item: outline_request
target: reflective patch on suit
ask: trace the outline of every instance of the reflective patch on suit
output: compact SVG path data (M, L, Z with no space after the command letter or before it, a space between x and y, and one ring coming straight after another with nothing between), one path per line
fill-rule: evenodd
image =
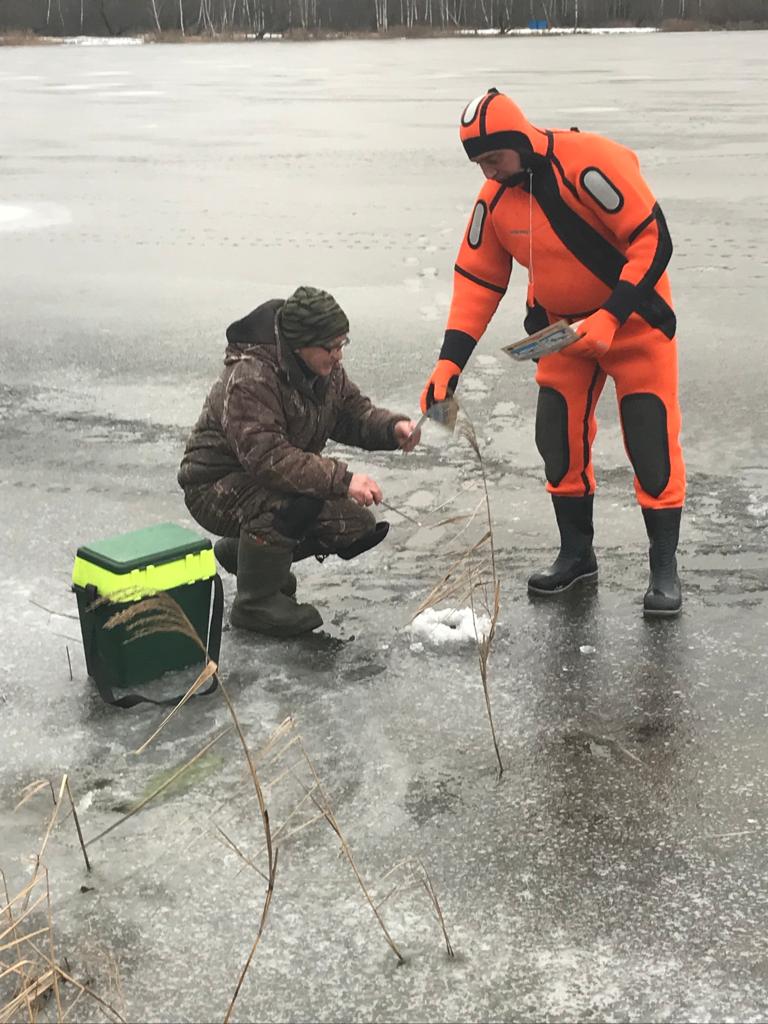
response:
M628 454L638 480L643 490L654 498L658 498L666 488L670 478L670 459L669 455L666 408L660 397L651 393L635 393L623 397L620 404L620 414Z
M621 193L606 176L602 171L594 167L590 167L583 171L580 178L581 184L584 189L606 212L616 213L624 206L624 199Z
M536 446L544 462L546 479L555 488L567 474L570 459L568 435L568 413L566 398L554 389L547 387L540 387L536 415L535 436Z
M480 245L482 241L482 232L487 212L487 205L481 200L476 203L468 230L467 239L469 246L473 249L477 249Z
M474 99L468 104L463 113L461 119L461 125L468 126L473 122L477 115L479 107L482 102L486 97L487 93L484 93Z

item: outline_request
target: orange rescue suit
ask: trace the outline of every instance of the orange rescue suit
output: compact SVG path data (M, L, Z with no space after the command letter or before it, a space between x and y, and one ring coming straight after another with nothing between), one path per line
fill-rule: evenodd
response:
M610 139L577 131L552 131L535 128L508 97L493 90L469 104L462 117L461 138L470 159L495 150L514 149L521 155L522 172L502 182L488 179L479 193L455 265L453 295L440 359L448 369L433 374L431 381L448 380L452 388L505 293L514 260L529 270L526 327L529 334L558 319L581 320L601 311L591 324L611 327L598 359L565 350L540 359L535 378L540 387L536 432L537 444L544 460L548 491L563 497L585 497L596 489L590 450L596 433L595 407L608 374L615 380L626 450L635 471L635 489L640 506L651 509L681 507L685 496L685 470L679 442L680 423L674 314L666 269L673 249L663 213L642 176L635 153ZM429 405L436 392L428 386L422 404Z

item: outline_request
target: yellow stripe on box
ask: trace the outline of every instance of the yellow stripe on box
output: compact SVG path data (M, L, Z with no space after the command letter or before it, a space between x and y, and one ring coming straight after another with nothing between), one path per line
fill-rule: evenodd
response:
M115 573L94 564L79 556L75 559L72 581L74 585L83 588L91 585L95 587L100 597L106 597L119 602L135 602L152 594L211 578L216 575L217 569L213 550L209 548L174 561L155 565L150 564L127 573Z

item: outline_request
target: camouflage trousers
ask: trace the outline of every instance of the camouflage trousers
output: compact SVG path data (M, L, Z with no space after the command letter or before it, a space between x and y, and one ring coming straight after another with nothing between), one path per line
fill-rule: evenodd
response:
M269 492L258 486L248 474L238 471L213 482L189 486L184 489L185 503L194 520L208 532L221 536L238 537L242 531L270 545L293 548L298 541L317 543L318 550L333 553L344 549L372 532L377 524L371 511L347 497L334 497L326 500L305 496Z

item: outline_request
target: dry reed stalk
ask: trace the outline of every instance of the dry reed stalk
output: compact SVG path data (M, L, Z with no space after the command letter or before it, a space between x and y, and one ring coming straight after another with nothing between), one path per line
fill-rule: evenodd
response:
M449 568L440 581L436 584L411 617L411 621L428 608L432 607L444 598L440 596L448 586L452 587L455 582L455 573L473 554L489 540L490 530L473 545L462 554Z
M104 1008L108 1012L112 1014L121 1024L126 1024L125 1020L117 1010L109 1003L96 994L93 990L79 982L58 964L56 964L56 971L61 978L73 985L85 995L92 999Z
M54 941L52 913L49 878L47 869L45 875L46 886L47 920L48 925L47 930L50 953L50 957L49 962L54 973L53 989L56 1001L58 1020L62 1020L63 1014L59 984L59 978L57 964L57 959Z
M236 1001L265 928L273 895L277 864L278 851L273 846L269 817L263 792L253 759L238 718L224 684L219 679L219 688L227 706L242 747L253 783L260 812L265 836L268 870L268 882L257 934L247 959L243 967L224 1019L224 1024L228 1024ZM277 729L282 733L285 722Z
M85 847L83 836L78 817L68 778L66 778L66 790L71 806L72 813L81 849L84 859L88 874L91 872L91 865Z
M475 429L471 420L464 411L459 431L466 439L474 451L480 467L483 486L490 537L491 560L493 571L494 584L497 578L496 569L495 550L488 487L484 461Z
M118 827L141 810L152 800L167 788L197 761L203 756L224 736L231 731L232 727L227 726L217 734L200 749L196 754L146 797L114 823L88 841L85 845L87 847L99 840Z
M264 881L269 882L268 877L254 864L253 860L247 857L221 827L216 825L217 830L228 846L245 864L253 869Z
M14 812L18 810L27 802L44 789L51 789L54 806L56 801L52 788L52 784L50 779L41 779L29 784L22 790L20 799L14 808Z
M46 933L47 931L47 927L39 929L36 931L23 935L18 938L6 943L0 945L0 954L6 951L19 946L25 942L30 942L35 938Z
M433 515L437 512L440 511L455 501L466 492L473 489L476 485L474 481L470 481L462 487L442 503L434 508L429 510L428 515Z
M217 662L209 661L178 703L173 708L168 714L157 729L134 753L138 755L144 752L171 719L184 705L217 671Z
M224 1019L224 1024L228 1024L236 1001L265 928L268 914L274 890L274 883L277 869L278 851L276 848L274 855L268 886L256 937L240 975Z
M382 931L389 946L397 958L399 964L404 964L405 960L391 936L382 917L377 908L366 885L352 855L351 849L339 826L329 800L323 788L314 766L302 742L301 748L316 788L322 802L318 802L317 795L312 796L313 801L339 840L342 853L346 858L375 917Z
M423 875L422 883L427 894L433 906L437 919L442 931L448 956L454 959L455 953L449 938L443 912L435 890L430 877L421 859L417 859L417 863Z
M397 883L379 903L379 906L401 893L412 891L424 891L429 899L435 917L441 929L449 957L453 958L455 954L449 938L441 906L430 877L420 857L410 857L404 859L393 866L382 878L382 882L389 878L398 871L403 870L405 874L405 879L403 883Z
M254 760L230 697L222 681L216 675L218 666L208 658L206 649L185 613L169 595L162 593L139 601L110 618L105 625L109 627L124 625L129 633L128 642L160 632L175 632L186 636L200 648L206 660L206 667L185 696L137 752L142 752L159 734L173 715L202 683L206 677L216 676L220 692L229 712L236 733L240 742L254 789L264 832L267 857L267 889L263 903L257 935L239 978L225 1017L225 1022L229 1020L241 988L265 928L272 899L277 866L277 850L273 847L268 810ZM287 718L271 738L266 747L273 746L293 725Z
M46 972L25 985L24 989L0 1008L0 1024L10 1024L19 1010L26 1007L29 1019L33 1024L36 1019L34 1004L53 987L56 974L55 969L48 969Z
M494 604L489 631L481 637L478 635L476 618L473 599L471 605L475 635L478 653L481 679L487 715L498 766L498 779L500 780L504 771L492 711L488 681L488 662L500 607L500 584L497 580L494 591Z

